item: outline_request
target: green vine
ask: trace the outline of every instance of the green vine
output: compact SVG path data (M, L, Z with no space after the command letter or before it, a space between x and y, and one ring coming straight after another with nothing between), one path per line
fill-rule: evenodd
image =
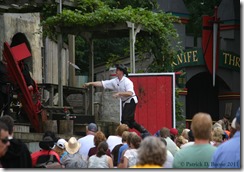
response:
M177 40L178 35L174 27L173 23L179 22L179 19L169 13L165 13L161 11L157 12L153 12L142 8L132 8L130 5L122 9L112 8L105 4L97 0L90 4L88 2L92 1L87 0L87 3L78 4L77 9L73 10L68 9L64 9L61 14L49 17L41 23L43 27L46 35L53 36L56 31L56 27L85 27L89 32L89 28L95 27L99 27L99 25L120 23L129 21L143 26L143 30L147 31L150 36L142 38L146 41L144 44L149 50L153 52L155 59L152 64L152 71L156 69L156 70L160 69L160 71L172 71L171 63L176 52L172 44L173 41ZM140 51L138 47L136 51ZM140 49L143 51L144 48Z

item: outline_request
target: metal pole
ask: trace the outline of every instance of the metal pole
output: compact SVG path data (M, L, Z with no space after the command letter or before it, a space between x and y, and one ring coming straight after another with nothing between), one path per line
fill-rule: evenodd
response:
M213 86L215 86L215 82L216 68L216 55L217 41L217 30L218 26L217 23L214 23L213 26Z
M130 61L131 73L135 73L135 63L134 65L135 61L135 40L134 42L135 37L134 34L135 36L134 29L134 23L131 23L130 36Z
M216 69L216 63L217 47L218 31L218 24L217 11L217 7L215 7L214 23L213 24L213 88L215 85Z

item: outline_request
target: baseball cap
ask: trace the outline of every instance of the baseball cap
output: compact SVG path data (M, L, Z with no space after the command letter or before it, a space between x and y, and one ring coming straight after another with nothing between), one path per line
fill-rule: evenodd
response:
M175 128L171 128L170 131L170 133L176 136L177 134L178 136L178 130Z
M64 149L65 147L65 143L68 142L64 139L60 139L56 142L58 143L56 144L59 148Z
M88 126L88 130L93 132L97 132L98 128L97 130L97 125L94 123L90 123Z

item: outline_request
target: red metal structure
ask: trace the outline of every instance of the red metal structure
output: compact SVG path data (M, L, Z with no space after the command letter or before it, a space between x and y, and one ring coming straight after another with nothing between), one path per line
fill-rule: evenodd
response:
M139 101L136 108L135 120L140 124L147 128L150 133L153 134L163 127L171 128L175 126L175 73L149 73L147 74L130 74L129 77L133 82L135 91Z
M36 132L40 132L41 130L41 125L39 116L41 111L40 95L36 83L34 88L33 93L29 90L28 89L26 82L19 66L19 61L29 57L31 56L31 54L28 49L25 43L16 46L11 48L7 42L4 43L3 55L7 62L7 69L9 73L13 83L15 87L19 88L20 90L18 93L18 98L21 103L23 108Z

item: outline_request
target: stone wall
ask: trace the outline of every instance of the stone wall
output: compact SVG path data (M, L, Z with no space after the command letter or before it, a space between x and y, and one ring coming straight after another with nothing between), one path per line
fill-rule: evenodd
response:
M40 28L40 14L38 13L5 13L2 15L0 15L0 29L1 27L0 36L0 42L1 46L0 57L2 57L2 50L3 42L7 41L10 45L11 39L15 33L20 32L21 32L25 33L31 45L32 53L32 58L29 58L27 62L30 68L30 70L35 81L38 83L42 82L42 70L42 58L41 51L43 46L40 32L43 28Z
M112 97L114 96L111 95L115 92L104 90L106 91L100 92L96 92L95 95L95 106L97 114L97 121L109 122L118 123L119 125L120 121L120 100Z

